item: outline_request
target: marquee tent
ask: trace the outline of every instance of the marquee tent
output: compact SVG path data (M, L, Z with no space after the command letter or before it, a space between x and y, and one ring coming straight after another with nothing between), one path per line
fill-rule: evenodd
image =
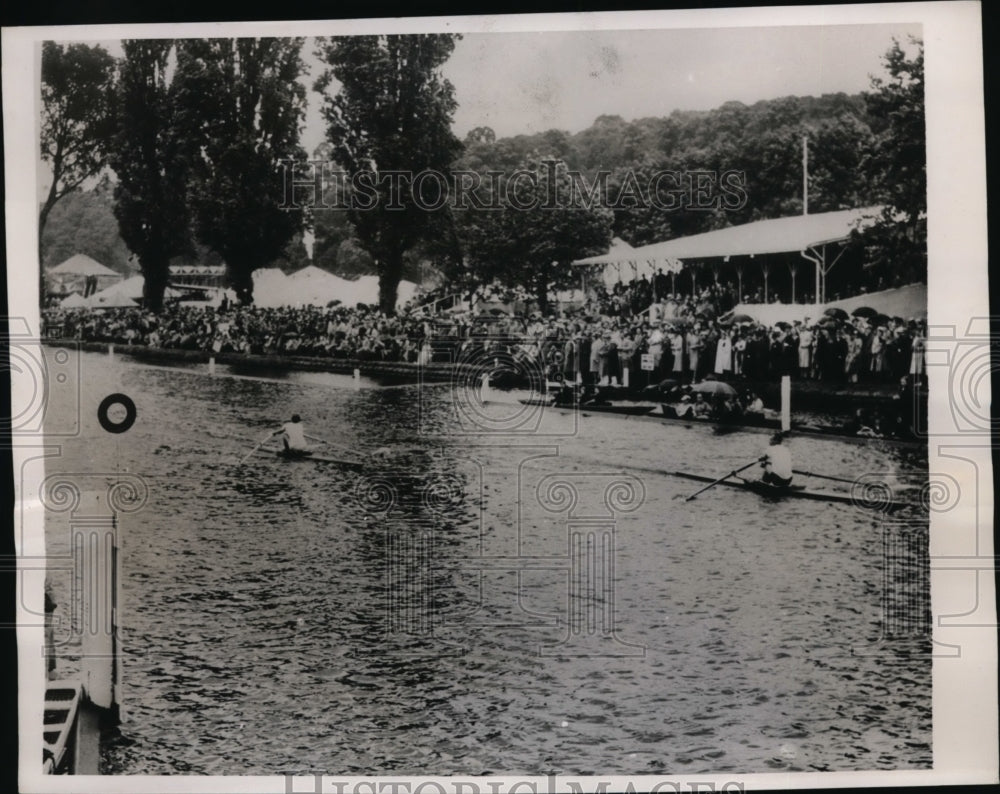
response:
M369 275L362 276L354 280L345 279L314 266L308 266L287 276L279 268L261 269L254 272L254 304L264 308L287 306L327 306L331 301L338 300L344 307L353 308L359 304L377 305L379 300L378 276ZM398 286L397 306L402 306L416 294L419 285L403 279Z
M927 285L919 283L877 292L865 294L820 305L775 303L761 304L739 303L729 314L735 315L744 314L765 325L771 326L780 321L789 322L810 320L816 322L828 308L841 308L849 314L861 306L867 306L882 314L908 319L925 319L927 315Z
M610 289L617 283L639 278L640 260L634 256L635 248L625 241L618 237L613 237L609 251L605 254L585 258L572 262L576 266L589 266L604 265L601 278L606 288Z
M88 299L84 298L80 293L73 292L65 298L59 304L61 308L81 308L88 307L89 305Z
M78 253L58 265L47 270L46 277L56 290L71 290L83 292L87 279L92 278L96 280L98 290L120 280L124 277L119 273L103 265L85 254Z
M726 260L732 257L788 253L799 253L816 266L816 302L821 302L826 275L836 263L839 253L828 262L826 246L845 242L855 228L875 218L882 207L864 208L763 220L617 252L613 249L603 256L577 260L574 264L630 265L635 269L635 277L652 277L660 267L666 272L677 272L678 263L688 260L719 258Z
M69 275L74 276L98 276L111 277L121 279L121 274L101 264L87 255L78 253L63 262L59 265L49 269L47 273L57 276Z
M352 282L314 266L310 265L288 276L284 286L284 296L297 304L306 305L327 306L333 299L352 306L352 298L355 290Z
M89 307L94 309L109 308L133 307L137 305L136 301L122 294L112 293L108 294L106 290L105 292L95 294L86 299Z
M288 277L278 268L266 268L256 270L252 273L254 305L264 308L271 308L289 305L284 300L284 294Z
M891 317L896 316L906 319L926 319L928 302L927 284L917 283L874 293L864 294L828 303L826 306L840 308L851 314L856 309L865 305Z
M143 275L137 275L112 285L86 299L88 306L96 307L129 306L143 299L144 279ZM164 293L164 298L177 298L183 293L168 287ZM130 303L120 301L132 301Z

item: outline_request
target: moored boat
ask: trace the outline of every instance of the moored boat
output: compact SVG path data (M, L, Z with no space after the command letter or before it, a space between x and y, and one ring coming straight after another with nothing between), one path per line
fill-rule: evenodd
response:
M523 405L548 407L566 411L578 410L584 413L602 413L635 416L648 414L655 409L655 405L598 403L597 402L576 404L570 403L558 403L549 398L535 397L531 398L522 398L518 400Z

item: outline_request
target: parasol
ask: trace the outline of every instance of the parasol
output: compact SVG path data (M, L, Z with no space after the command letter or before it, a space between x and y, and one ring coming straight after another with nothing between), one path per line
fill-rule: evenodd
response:
M729 384L721 381L705 381L691 386L691 392L714 395L733 396L737 394L736 390Z

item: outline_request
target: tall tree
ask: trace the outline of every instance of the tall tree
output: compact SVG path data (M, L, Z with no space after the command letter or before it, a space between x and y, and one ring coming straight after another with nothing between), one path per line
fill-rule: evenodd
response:
M116 271L128 275L134 272L130 267L130 252L120 235L119 227L113 211L113 184L105 175L92 190L81 189L68 195L53 208L44 232L44 256L42 260L43 269L55 266L77 253L83 253Z
M114 59L103 47L78 44L63 45L47 40L42 46L41 67L41 91L42 105L40 139L40 155L52 170L52 181L39 213L39 245L50 212L59 199L80 187L83 182L99 173L106 161L108 137L113 129L110 114L114 91Z
M169 75L173 41L163 39L125 40L119 73L116 121L117 129L109 161L117 176L114 211L122 238L138 259L144 278L145 305L157 312L162 308L163 297L169 278L169 264L173 257L192 253L186 194L188 165L185 159L186 141L177 123L177 111Z
M926 232L926 168L924 90L924 58L922 41L910 39L917 52L910 57L896 40L884 57L888 78L872 78L872 91L864 95L875 136L870 155L862 165L871 176L877 200L885 205L876 221L859 236L869 262L885 268L895 282L926 280L927 268Z
M551 290L571 286L578 277L571 266L573 260L606 251L610 244L613 215L609 209L602 207L587 207L573 184L564 161L547 160L528 164L515 176L495 182L495 193L484 199L484 203L498 205L503 209L456 209L456 229L463 251L463 261L482 284L495 280L509 287L523 286L535 297L542 312L547 311Z
M427 210L416 205L409 189L396 178L386 178L389 172L415 173L432 170L444 175L462 147L450 128L456 104L452 84L440 75L440 68L453 51L457 35L404 35L339 37L320 40L318 54L328 66L316 83L316 89L325 95L323 111L334 158L354 182L360 178L371 183L375 199L368 208L352 207L351 219L360 241L373 258L379 274L380 308L387 314L394 313L398 286L403 273L405 252L427 236L430 225Z
M187 39L178 42L176 93L180 123L192 155L191 207L198 239L221 255L226 263L229 282L243 304L253 301L253 272L283 256L289 243L305 226L306 216L302 209L282 209L285 177L283 161L305 162L306 154L299 143L306 105L305 86L299 81L305 68L301 58L302 38Z

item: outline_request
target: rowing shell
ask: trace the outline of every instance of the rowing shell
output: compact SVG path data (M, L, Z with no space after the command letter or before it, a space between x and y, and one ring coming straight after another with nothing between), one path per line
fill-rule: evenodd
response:
M257 451L257 455L262 455L268 457L275 457L287 461L297 461L332 464L355 468L363 468L362 462L343 459L316 453L312 453L304 455L290 455L286 451L266 448L262 448Z
M868 507L882 511L890 511L914 504L889 498L882 500L876 498L869 502L862 498L857 498L847 494L808 489L804 486L794 485L787 488L780 488L758 481L748 481L727 479L722 481L718 485L736 488L757 493L763 496L777 499L794 498L854 505L864 507ZM666 472L678 477L706 483L715 482L718 478L678 471Z

